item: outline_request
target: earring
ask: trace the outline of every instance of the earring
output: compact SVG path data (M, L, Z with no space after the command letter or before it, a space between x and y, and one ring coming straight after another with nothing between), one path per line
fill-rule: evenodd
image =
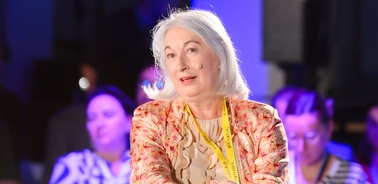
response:
M146 80L143 81L141 85L145 87L146 87L150 86L151 82L150 81L146 79Z
M156 85L157 89L162 90L164 86L164 82L160 80L157 80L155 83L155 87Z

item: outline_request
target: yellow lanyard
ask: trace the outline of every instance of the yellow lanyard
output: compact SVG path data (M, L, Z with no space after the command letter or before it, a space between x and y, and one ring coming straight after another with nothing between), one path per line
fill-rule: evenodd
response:
M228 112L225 98L224 101L222 112L222 132L224 136L224 141L226 149L226 152L228 160L227 160L225 156L221 150L200 127L196 119L192 113L188 105L186 103L186 108L188 112L193 118L196 125L201 135L206 142L219 159L223 167L228 179L233 181L237 183L239 183L239 178L237 165L232 142L232 134L228 117Z

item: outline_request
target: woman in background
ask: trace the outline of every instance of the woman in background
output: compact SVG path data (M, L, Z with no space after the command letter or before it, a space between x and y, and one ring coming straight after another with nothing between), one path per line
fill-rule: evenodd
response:
M283 122L285 118L285 114L287 106L291 98L297 91L302 90L307 88L305 88L292 86L285 86L281 88L273 95L271 103L273 107L277 109L279 116L280 117ZM335 140L330 140L326 147L327 151L344 159L349 161L353 161L355 160L354 151L352 146L348 144L334 141ZM332 98L328 98L327 100L326 98L326 104L330 117L330 126L333 126L334 123L332 119L334 108L333 110L333 105L334 101Z
M128 137L130 130L132 115L134 109L134 105L131 99L114 86L100 86L89 96L86 111L87 120L86 125L87 130L93 147L81 151L73 152L59 158L56 163L49 183L117 183L128 184L130 179L131 169L129 163L130 158L129 153L129 141Z
M290 149L290 167L289 171L290 175L290 183L294 184L321 183L368 183L366 175L359 164L347 161L327 151L326 147L332 135L333 125L331 122L330 115L323 97L314 91L307 90L303 89L296 92L290 100L286 110L284 122Z

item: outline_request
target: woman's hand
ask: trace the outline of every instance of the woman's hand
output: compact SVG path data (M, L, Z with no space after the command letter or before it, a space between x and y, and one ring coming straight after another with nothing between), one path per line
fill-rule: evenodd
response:
M212 180L211 179L210 184L237 184L236 182L229 180L225 180L220 182L214 181L216 180Z

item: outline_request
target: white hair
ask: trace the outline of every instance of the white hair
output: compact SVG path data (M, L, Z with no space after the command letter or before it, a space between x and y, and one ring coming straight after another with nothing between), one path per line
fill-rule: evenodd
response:
M250 91L246 82L240 70L239 63L234 46L224 26L219 18L212 12L205 10L191 9L193 10L185 10L177 9L172 11L168 17L163 19L153 28L152 33L153 40L152 43L152 49L155 60L155 65L161 69L159 74L160 80L164 81L164 86L161 90L155 86L145 86L144 91L150 99L156 99L171 100L178 96L178 93L174 87L172 81L168 75L164 51L164 41L168 30L175 27L179 27L187 29L198 35L216 54L220 60L220 74L215 86L215 95L220 95L228 98L236 96L239 100L247 99Z

